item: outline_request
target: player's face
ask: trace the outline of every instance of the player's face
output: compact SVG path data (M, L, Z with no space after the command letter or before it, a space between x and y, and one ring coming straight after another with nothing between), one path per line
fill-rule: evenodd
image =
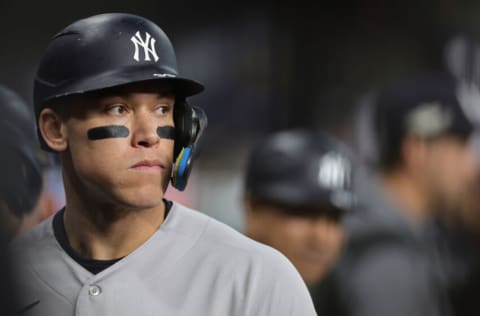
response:
M253 209L248 212L246 232L250 237L277 249L285 255L292 262L299 272L308 286L312 285L322 280L328 274L339 254L343 243L344 232L339 222L325 216L313 217L292 216L279 209L269 206L261 206L257 209Z
M133 84L80 98L70 108L64 121L64 131L69 146L63 160L64 167L67 171L66 183L85 198L94 199L102 203L110 203L130 208L150 208L160 205L167 186L171 172L174 145L173 134L174 122L173 118L174 96L169 86L158 87L146 84Z
M476 180L478 176L478 164L475 153L470 145L468 141L452 137L446 137L441 139L433 141L429 146L427 159L426 176L427 184L431 189L430 191L437 208L440 208L448 212L458 212L467 206L471 194L475 194L476 186Z

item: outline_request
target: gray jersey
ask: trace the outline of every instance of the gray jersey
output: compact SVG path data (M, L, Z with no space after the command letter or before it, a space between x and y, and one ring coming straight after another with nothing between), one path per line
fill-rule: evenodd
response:
M350 236L344 252L337 264L335 280L342 308L347 316L433 316L446 315L448 311L447 300L440 281L440 272L433 256L433 245L428 241L426 227L422 224L415 225L409 222L403 211L396 206L375 178L359 178L356 187L359 207L346 218L345 225Z
M66 254L53 235L52 217L13 242L12 249L16 264L21 306L25 311L24 315L54 316L59 315L103 315L166 315L170 316L181 315L234 315L287 315L304 316L315 315L314 307L305 285L298 273L289 261L277 251L253 241L221 223L203 214L174 203L169 215L156 233L140 247L124 258L96 275L86 270Z

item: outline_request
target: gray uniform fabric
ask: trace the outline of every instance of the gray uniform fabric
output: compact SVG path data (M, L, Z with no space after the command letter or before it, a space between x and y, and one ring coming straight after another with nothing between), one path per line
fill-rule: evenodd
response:
M98 274L93 275L70 258L63 250L54 237L51 218L36 227L13 242L11 246L16 268L16 277L21 295L20 303L25 315L53 316L58 315L103 315L167 315L171 316L182 315L279 315L316 315L306 287L300 276L291 263L276 250L253 241L214 219L175 203L168 216L158 231L145 243L129 255Z
M442 287L440 267L436 262L428 236L428 229L420 225L416 226L408 222L401 210L395 207L384 195L377 182L370 176L369 180L364 173L356 187L359 205L358 211L348 217L345 223L349 236L346 248L336 270L337 284L341 305L345 315L354 316L406 316L429 316L443 315L447 312L445 296Z

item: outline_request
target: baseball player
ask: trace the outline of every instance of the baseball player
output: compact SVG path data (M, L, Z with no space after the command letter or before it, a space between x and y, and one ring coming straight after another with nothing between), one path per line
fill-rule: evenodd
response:
M333 286L332 269L343 245L344 229L340 222L344 215L353 209L355 198L352 190L353 160L347 150L331 137L322 133L316 133L303 130L285 130L271 135L257 144L252 150L247 164L245 191L246 225L246 233L249 237L278 249L289 258L298 270L308 286L318 315L337 315Z
M358 201L357 211L345 219L345 224L349 238L342 256L337 265L339 294L345 308L344 315L355 316L396 315L450 315L450 308L446 288L450 282L448 272L453 262L443 262L437 251L446 249L447 243L438 244L435 237L437 233L432 223L438 217L456 213L466 207L476 185L479 168L473 144L475 126L464 110L457 82L448 74L427 74L397 82L381 91L376 100L373 112L372 126L378 147L378 160L374 170L365 172L365 177L357 177L354 187Z
M20 310L29 315L316 315L306 287L297 271L285 257L275 250L254 242L215 220L163 197L169 182L180 190L184 189L206 122L206 116L202 110L187 103L185 98L203 91L203 86L198 82L178 76L174 51L168 37L156 24L140 16L116 13L98 15L74 22L53 37L39 65L34 84L34 99L40 139L44 148L60 153L67 205L55 215L15 241L11 247L16 260L20 292Z

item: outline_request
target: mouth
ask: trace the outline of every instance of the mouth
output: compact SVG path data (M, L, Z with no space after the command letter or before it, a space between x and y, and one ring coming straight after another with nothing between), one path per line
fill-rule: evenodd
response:
M143 160L136 163L129 168L129 170L138 171L145 171L149 172L156 171L160 171L165 169L165 166L161 161L157 160Z

